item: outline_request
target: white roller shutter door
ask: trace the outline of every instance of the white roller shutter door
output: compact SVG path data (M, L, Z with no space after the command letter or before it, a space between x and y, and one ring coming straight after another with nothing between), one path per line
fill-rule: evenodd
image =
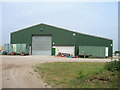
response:
M51 36L32 36L32 55L51 55Z

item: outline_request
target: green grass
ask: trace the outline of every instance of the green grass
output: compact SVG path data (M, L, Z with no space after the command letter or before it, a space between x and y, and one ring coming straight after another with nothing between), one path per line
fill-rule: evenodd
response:
M105 63L101 62L55 62L53 63L47 63L35 65L33 68L34 68L35 72L38 72L43 80L49 85L50 85L55 88L113 88L117 87L118 80L117 73L117 71L114 76L111 73L104 69L104 67Z

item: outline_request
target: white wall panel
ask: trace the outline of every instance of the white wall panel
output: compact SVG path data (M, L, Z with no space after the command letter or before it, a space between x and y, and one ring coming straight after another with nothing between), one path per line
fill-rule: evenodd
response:
M53 48L56 48L56 56L59 52L64 53L68 53L74 56L75 56L75 46L53 46Z

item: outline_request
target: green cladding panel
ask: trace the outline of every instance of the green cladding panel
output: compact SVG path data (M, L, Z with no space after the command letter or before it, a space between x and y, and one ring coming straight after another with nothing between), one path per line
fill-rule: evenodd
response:
M85 34L72 31L67 30L65 29L52 26L44 24L39 24L37 25L23 29L15 32L11 33L11 43L14 44L21 43L25 43L31 45L32 45L32 36L37 35L45 35L52 36L52 44L54 41L54 46L75 46L75 55L78 55L79 53L79 46L102 46L109 47L109 57L113 56L112 55L112 48L111 43L112 45L112 40L110 39L103 38L95 36Z
M105 56L106 50L105 52L106 48L107 47L95 46L79 46L79 55L84 54L88 54L92 56L90 57L107 57Z

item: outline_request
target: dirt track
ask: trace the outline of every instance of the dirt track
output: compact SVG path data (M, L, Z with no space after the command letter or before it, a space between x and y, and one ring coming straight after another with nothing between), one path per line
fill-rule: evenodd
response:
M37 73L33 71L32 66L33 65L40 63L51 62L103 62L112 61L109 59L90 59L92 60L88 59L82 59L78 58L80 59L75 58L77 59L69 58L64 58L48 56L3 56L2 59L2 72L0 72L0 77L2 73L2 79L0 79L1 82L2 80L2 88L46 88L51 86L48 86L46 87L44 82L42 81ZM0 62L1 64L1 59ZM1 69L1 65L0 67Z

